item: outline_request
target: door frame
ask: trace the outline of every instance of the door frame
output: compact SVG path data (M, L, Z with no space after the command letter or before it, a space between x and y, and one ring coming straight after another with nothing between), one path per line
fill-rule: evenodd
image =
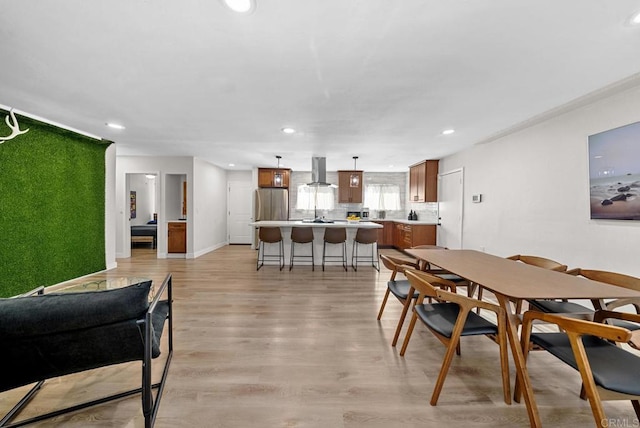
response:
M443 173L438 173L438 195L442 195L442 180L444 176L460 173L460 185L461 189L460 206L460 217L458 225L459 230L460 242L460 248L463 249L464 245L463 225L464 219L464 167L460 167ZM440 200L438 203L438 223L437 244L439 244L439 237L441 228L440 205Z
M238 186L242 187L246 186L248 190L249 208L248 217L245 219L247 223L247 228L249 229L248 242L242 243L234 243L238 245L253 245L253 236L254 228L248 225L251 222L255 221L254 217L254 199L255 197L254 192L255 188L251 182L246 180L229 180L227 183L227 244L231 244L231 225L232 221L231 204L231 199L239 195L232 195L232 187Z
M122 249L122 253L120 258L131 258L131 219L129 213L129 197L131 188L130 177L149 174L156 175L155 196L155 208L158 215L157 226L156 249L156 257L160 259L160 247L161 223L160 219L164 217L162 202L164 199L161 190L161 175L160 171L153 171L149 172L125 172L125 191L123 196L124 200L124 208L122 212Z

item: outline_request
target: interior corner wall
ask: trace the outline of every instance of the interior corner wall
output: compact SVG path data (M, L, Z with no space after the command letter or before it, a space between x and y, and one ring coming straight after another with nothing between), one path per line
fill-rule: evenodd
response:
M116 144L111 144L107 149L105 155L105 248L106 270L117 268L116 255L116 200L115 194L116 184Z
M194 164L193 196L192 201L193 235L187 235L193 242L193 257L197 257L228 244L227 227L227 172L223 169L203 160L195 158Z
M611 95L489 143L476 145L471 148L440 160L440 172L464 168L464 199L463 248L481 250L500 256L516 254L533 254L553 259L573 267L600 269L640 276L639 251L637 244L640 240L640 221L591 220L588 163L588 136L621 126L640 121L640 87L635 87ZM472 194L482 194L482 203L471 203Z

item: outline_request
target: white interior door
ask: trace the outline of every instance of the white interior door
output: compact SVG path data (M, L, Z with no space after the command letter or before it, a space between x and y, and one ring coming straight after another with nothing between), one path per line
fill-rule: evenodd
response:
M253 228L248 224L251 222L253 186L250 183L237 181L230 181L228 189L228 231L230 244L251 244Z
M458 169L447 173L439 174L439 188L438 192L439 200L439 209L440 225L438 228L437 245L451 249L463 249L462 229L463 221L463 206L464 184L463 169Z

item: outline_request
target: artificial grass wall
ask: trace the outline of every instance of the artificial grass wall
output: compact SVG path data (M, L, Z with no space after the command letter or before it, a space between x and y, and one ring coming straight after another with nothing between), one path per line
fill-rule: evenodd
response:
M21 130L30 129L26 133L0 144L0 297L12 296L42 285L46 286L105 269L105 151L110 143L93 139L15 114ZM3 120L10 113L0 109L0 138L12 133Z

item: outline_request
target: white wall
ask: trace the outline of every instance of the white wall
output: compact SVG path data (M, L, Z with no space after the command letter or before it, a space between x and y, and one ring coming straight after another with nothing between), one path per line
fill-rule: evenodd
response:
M126 257L130 253L130 240L128 232L128 196L126 192L126 174L154 173L158 175L156 186L160 187L158 195L164 195L168 180L175 175L185 176L187 183L187 258L194 258L225 245L227 235L226 200L227 179L225 170L207 162L190 157L164 157L118 156L116 160L116 181L117 251L118 257ZM160 258L167 258L167 221L177 219L167 217L167 212L173 212L166 205L167 201L156 201L158 213L158 245Z
M193 243L193 255L196 257L221 247L227 244L227 174L225 170L205 161L195 158L194 163L193 197L189 200L193 201L187 217L192 216L193 234L187 234Z
M441 160L439 169L443 173L464 166L465 186L463 248L479 250L484 247L487 252L501 256L516 254L531 254L550 258L574 267L610 270L640 277L640 248L640 222L590 220L589 200L588 151L588 136L599 132L640 121L640 85L599 99L581 107L489 143L477 145L467 150ZM482 194L482 203L471 203L471 194Z

